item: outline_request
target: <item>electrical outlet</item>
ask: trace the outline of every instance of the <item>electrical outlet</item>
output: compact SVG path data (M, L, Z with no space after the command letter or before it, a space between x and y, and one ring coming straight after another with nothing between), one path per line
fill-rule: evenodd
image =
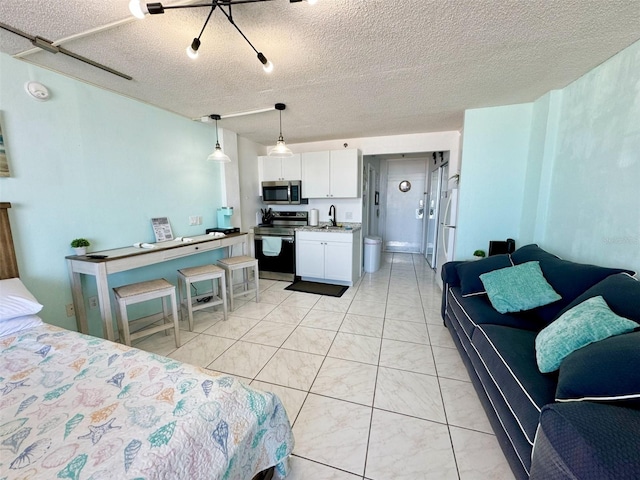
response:
M351 212L346 212L345 215L345 219L348 220L352 220L353 218L353 213Z
M74 307L72 303L66 305L66 311L67 317L71 317L75 315L75 311Z
M202 216L189 216L189 225L192 226L201 225L202 223Z
M94 309L98 307L98 297L96 296L91 296L93 297L89 297L88 302L89 300L89 307L90 309Z

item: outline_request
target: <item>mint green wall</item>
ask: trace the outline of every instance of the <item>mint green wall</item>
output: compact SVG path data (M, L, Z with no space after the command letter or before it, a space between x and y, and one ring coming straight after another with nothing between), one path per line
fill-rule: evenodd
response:
M640 272L640 200L637 192L640 181L640 42L636 42L560 91L551 91L533 103L472 110L465 113L456 253L456 259L468 259L474 248L482 248L488 239L515 238L518 246L533 242L567 259L610 266L623 266Z
M169 216L175 236L186 236L204 233L205 227L215 225L215 210L221 203L223 165L205 161L215 143L213 126L199 123L28 64L0 54L0 108L12 177L0 179L0 201L13 202L10 214L21 276L28 287L45 307L41 315L46 322L75 330L75 319L66 317L65 306L71 299L65 256L72 254L69 243L74 237L87 237L92 243L90 250L110 249L140 241L155 241L149 219L155 216ZM186 260L180 260L112 276L110 280L114 285L163 276L171 281L175 280L174 270L181 265L203 263L200 255ZM50 89L51 100L39 103L27 96L23 85L30 80L40 81ZM89 310L92 333L101 334L97 310ZM188 226L189 215L203 215L203 226ZM89 281L85 291L95 292L95 282Z
M533 108L532 104L522 104L501 107L467 110L465 114L457 226L455 255L456 259L471 259L474 250L479 249L487 251L490 240L503 240L510 237L517 240L521 225L521 213L527 168L528 150Z
M629 267L640 272L640 198L638 193L640 184L640 41L632 45L565 88L563 94L553 175L543 244L551 250L570 259L588 260L596 264Z

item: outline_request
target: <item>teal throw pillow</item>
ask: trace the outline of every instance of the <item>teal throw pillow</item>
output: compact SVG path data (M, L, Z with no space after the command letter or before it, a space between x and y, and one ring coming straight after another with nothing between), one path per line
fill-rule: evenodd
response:
M501 269L480 275L480 279L484 286L492 306L501 313L525 311L560 300L561 296L551 287L542 274L538 261L533 261L510 267Z
M536 338L536 357L539 369L543 373L549 373L558 369L563 359L576 350L609 337L633 331L639 324L617 315L609 308L602 296L590 298L570 309L539 333Z

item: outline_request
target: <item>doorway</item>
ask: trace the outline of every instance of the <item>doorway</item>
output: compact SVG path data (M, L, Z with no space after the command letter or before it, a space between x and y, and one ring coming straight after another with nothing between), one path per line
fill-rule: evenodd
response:
M391 252L414 253L422 253L424 228L423 221L424 217L426 177L426 158L416 159L407 159L401 158L387 160L384 236L384 250Z

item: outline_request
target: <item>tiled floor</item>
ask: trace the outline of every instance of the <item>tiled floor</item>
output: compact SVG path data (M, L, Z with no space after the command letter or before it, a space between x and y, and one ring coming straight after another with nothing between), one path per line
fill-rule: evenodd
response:
M261 302L239 302L227 321L222 321L222 312L206 309L195 313L195 332L182 331L183 346L176 350L171 336L157 334L137 342L136 346L183 361L236 376L257 388L274 392L283 402L292 423L296 441L289 480L513 479L511 473L457 352L439 314L441 292L435 283L435 275L420 255L384 254L382 268L374 274L367 274L340 298L313 295L283 290L289 283L261 280Z

